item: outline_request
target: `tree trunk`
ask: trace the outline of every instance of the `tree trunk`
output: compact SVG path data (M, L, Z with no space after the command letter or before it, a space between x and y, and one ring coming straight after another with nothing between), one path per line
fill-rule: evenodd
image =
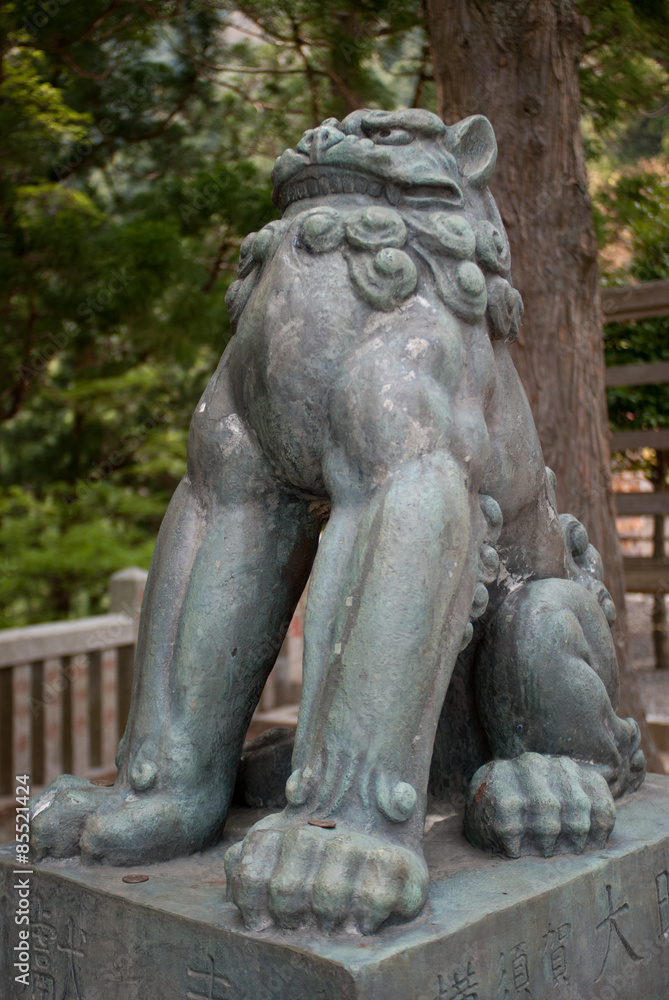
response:
M439 112L448 124L478 112L489 118L497 136L499 159L491 186L507 229L512 251L512 275L526 305L523 326L513 357L529 398L546 460L557 476L559 509L581 519L604 561L606 581L619 613L615 634L621 665L621 715L633 715L643 727L644 744L651 769L662 770L644 719L634 678L626 662L624 579L612 497L597 251L581 133L578 71L585 26L573 0L427 0L427 20L432 48Z
M666 596L663 591L654 594L654 605L652 617L653 629L653 642L655 658L655 665L657 669L669 670L669 621L667 613ZM655 472L655 492L668 493L667 475L669 471L669 451L662 449L657 451L657 464ZM666 559L665 548L666 532L664 515L655 515L654 522L654 534L653 559L662 560Z

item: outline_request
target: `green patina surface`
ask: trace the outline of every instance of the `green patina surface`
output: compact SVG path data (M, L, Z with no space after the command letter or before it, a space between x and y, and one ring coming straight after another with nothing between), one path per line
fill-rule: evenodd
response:
M424 847L431 878L430 897L421 915L410 925L386 928L372 939L346 932L327 938L315 933L245 930L234 905L225 899L224 852L259 814L250 810L233 810L224 842L199 855L132 869L149 875L149 881L131 886L120 881L125 871L107 866L83 866L79 860L48 859L35 865L30 879L33 928L32 990L11 984L10 958L17 931L10 921L4 921L0 973L9 1000L33 996L64 996L85 1000L181 1000L208 997L214 1000L448 1000L460 997L494 1000L508 996L547 1000L663 1000L669 993L669 778L651 775L642 789L620 803L618 819L606 851L590 850L578 857L526 858L514 861L482 854L463 839L461 815L436 822L426 835ZM0 850L3 899L13 899L13 858L10 845Z
M304 688L283 812L262 818L226 856L230 894L249 928L303 928L329 934L349 925L367 934L422 912L430 880L422 845L429 786L436 797L466 793L466 828L472 843L512 855L570 853L605 845L615 820L614 798L639 786L646 769L635 722L617 718L618 671L609 629L616 612L602 582L602 565L581 524L556 510L554 489L509 349L519 331L523 302L512 284L508 240L488 184L498 155L493 129L480 115L448 127L428 111L360 111L310 130L274 166L275 200L283 216L241 244L239 274L226 299L236 332L193 415L187 472L166 514L151 567L140 626L132 705L113 789L64 775L32 804L32 843L35 857L74 857L118 867L184 856L217 843L228 810L244 735L307 578L311 577L305 625Z

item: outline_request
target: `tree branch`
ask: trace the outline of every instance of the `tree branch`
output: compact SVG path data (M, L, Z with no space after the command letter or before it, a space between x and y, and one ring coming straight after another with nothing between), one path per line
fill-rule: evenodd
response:
M270 68L246 66L231 66L213 63L190 51L173 45L171 51L189 58L198 68L203 68L214 72L233 73L240 73L264 75L301 74L305 70L298 67L292 68L282 67ZM323 71L314 68L313 73L324 75Z
M269 30L257 17L256 15L243 6L236 8L250 21L257 26L263 34L263 40L269 43L277 40L286 44L292 44L292 40L289 36L285 36L277 32ZM230 25L236 29L252 35L253 34L242 26Z
M94 19L89 24L85 29L82 34L72 39L60 38L55 48L56 52L67 46L71 46L87 40L96 27L100 24L116 9L126 0L112 0L112 3Z
M60 51L59 54L61 59L78 75L86 79L101 81L107 79L111 73L113 68L111 64L107 67L103 73L99 74L94 73L85 70L77 64L71 56L64 52Z
M412 107L418 108L422 100L427 80L431 78L428 74L428 68L430 61L430 49L429 40L426 40L424 44L421 57L421 61L413 97Z
M124 16L118 24L96 36L94 40L96 42L102 41L116 33L119 30L127 23L132 20L132 13L129 13Z
M220 79L214 78L205 73L200 72L201 77L216 85L227 89L236 94L259 110L279 111L289 115L292 114L301 114L300 109L290 109L258 99L253 97L241 88Z
M228 233L226 232L220 245L214 263L204 284L201 289L204 294L209 293L212 289L217 280L223 259L226 250L234 245Z
M304 43L300 36L297 22L291 19L295 47L298 54L302 60L304 65L304 70L307 80L311 97L312 119L313 126L316 127L320 124L321 118L318 97L318 85L313 67L303 48Z
M175 13L169 13L165 15L160 15L153 10L150 5L140 0L134 0L135 4L138 6L155 21L166 21L171 20L175 17ZM178 9L176 13L180 13L181 4L178 2L177 7Z
M330 68L325 68L326 75L334 82L353 110L360 110L365 106L348 86L343 79L335 71Z

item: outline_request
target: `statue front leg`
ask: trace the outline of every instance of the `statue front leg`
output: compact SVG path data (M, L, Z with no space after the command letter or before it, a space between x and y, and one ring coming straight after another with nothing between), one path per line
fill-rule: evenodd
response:
M32 803L32 846L35 856L71 856L80 852L86 860L122 865L162 860L196 851L218 839L226 815L244 737L253 710L274 662L310 568L320 527L307 502L279 490L253 440L230 398L225 363L212 380L195 413L189 441L189 473L176 492L164 520L153 558L141 618L130 716L117 759L119 773L113 788L102 788L70 775L59 778Z
M477 494L470 491L462 466L447 453L436 452L403 464L366 493L333 496L333 514L321 540L313 586L318 594L328 585L337 591L331 607L310 603L307 610L305 658L305 702L301 708L291 775L286 790L289 805L284 812L261 821L225 856L230 893L250 927L317 925L328 931L347 922L367 933L374 932L387 918L410 919L420 910L427 896L427 869L421 851L428 774L436 725L450 676L468 624L476 582L479 549L486 529ZM326 652L310 644L310 635L327 629L332 639ZM346 533L354 526L354 543ZM341 550L349 550L342 566Z

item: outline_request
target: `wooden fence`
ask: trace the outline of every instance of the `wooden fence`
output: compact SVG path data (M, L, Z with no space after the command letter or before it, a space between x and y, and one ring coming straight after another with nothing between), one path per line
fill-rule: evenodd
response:
M625 322L631 320L639 320L669 315L669 280L664 279L631 285L601 288L601 302L605 322Z
M611 449L622 451L650 448L656 451L658 468L654 492L616 494L616 509L619 516L650 516L654 518L653 555L649 558L624 558L626 591L654 594L652 619L655 666L669 670L669 621L665 596L669 591L669 560L666 554L665 541L666 517L669 513L669 489L666 481L669 468L669 428L647 431L629 431L612 434ZM605 322L625 322L669 315L669 279L616 288L602 289L602 305ZM660 384L669 383L669 362L607 367L606 374L606 387Z
M664 475L659 474L655 492L616 494L616 509L619 516L654 516L655 523L654 556L650 558L624 558L626 589L630 592L641 592L664 596L669 590L669 562L664 551L664 519L669 513L669 498ZM669 280L659 280L636 285L602 289L601 298L605 323L633 321L669 315ZM669 361L622 366L612 366L606 369L606 387L660 384L669 382ZM656 451L662 470L666 466L669 449L669 429L637 430L613 433L610 447L615 451L633 451L651 447ZM658 608L656 617L662 614Z
M0 631L0 796L12 795L15 773L30 773L32 786L40 787L62 772L91 776L114 768L115 747L123 732L129 708L138 620L146 576L143 570L129 569L115 574L110 581L110 613L106 615Z
M15 774L30 774L31 791L36 791L62 773L103 780L114 776L116 748L126 726L130 703L138 621L147 573L141 569L127 569L113 575L109 583L110 612L104 616L0 630L0 841L11 834L13 819ZM303 598L291 623L288 634L261 697L248 735L253 736L274 725L295 726L301 686L304 604Z

